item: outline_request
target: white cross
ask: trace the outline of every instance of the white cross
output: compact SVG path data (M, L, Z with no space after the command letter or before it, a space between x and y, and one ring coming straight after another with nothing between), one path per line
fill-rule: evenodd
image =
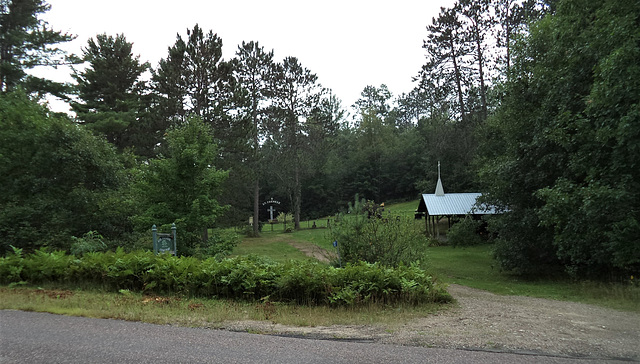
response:
M270 213L270 220L273 220L273 214L275 211L274 207L272 206L270 206L268 210Z

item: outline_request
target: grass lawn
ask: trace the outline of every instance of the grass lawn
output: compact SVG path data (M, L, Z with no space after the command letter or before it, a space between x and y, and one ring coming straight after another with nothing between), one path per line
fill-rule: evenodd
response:
M597 282L574 281L566 277L538 279L525 279L502 272L492 258L492 245L465 247L433 246L428 248L430 271L440 280L446 283L463 285L505 295L518 295L589 303L624 310L640 312L640 287L634 287L629 285ZM314 221L301 223L302 230L285 233L282 224L276 224L272 233L269 224L265 226L260 238L244 238L234 251L233 255L253 254L264 255L278 261L293 259L311 259L294 246L317 246L330 252L334 252L330 235L330 230L325 228L327 218L316 220L316 229L306 228L312 225ZM409 202L385 206L385 212L412 216L418 205L418 200ZM443 231L446 226L446 218L441 225ZM424 224L424 220L416 220L416 224Z
M334 249L330 240L329 235L330 231L325 228L317 228L315 229L303 229L296 231L286 233L281 230L272 232L268 230L262 232L260 237L256 238L250 237L244 237L240 243L234 250L232 255L247 255L252 254L266 256L276 261L287 261L291 259L311 259L302 252L299 248L306 248L309 250L319 247L330 252Z
M487 245L463 248L444 246L429 248L430 266L434 274L441 280L447 283L458 284L489 291L498 294L528 296L588 303L624 310L640 312L640 288L621 284L583 281L583 282L574 281L566 277L535 279L526 279L501 272L492 257L492 245Z

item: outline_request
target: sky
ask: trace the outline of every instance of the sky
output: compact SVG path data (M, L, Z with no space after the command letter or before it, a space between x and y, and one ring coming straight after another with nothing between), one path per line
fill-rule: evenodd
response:
M124 34L127 40L133 43L133 53L155 68L161 58L166 58L168 48L174 44L178 33L186 40L186 30L197 24L207 32L211 30L223 40L223 59L232 59L241 41L257 41L267 51L273 50L276 62L290 56L297 57L302 65L318 76L318 81L342 100L342 106L347 109L358 99L365 86L386 84L395 97L414 88L412 80L425 62L425 53L421 46L427 34L425 29L438 14L441 7L451 7L453 0L395 0L391 1L331 0L318 1L272 0L267 1L247 0L182 0L178 1L128 0L91 1L87 0L49 0L52 9L43 16L53 29L77 35L75 40L63 46L65 50L79 55L89 39L103 33L110 35ZM50 79L70 81L69 69L50 72Z

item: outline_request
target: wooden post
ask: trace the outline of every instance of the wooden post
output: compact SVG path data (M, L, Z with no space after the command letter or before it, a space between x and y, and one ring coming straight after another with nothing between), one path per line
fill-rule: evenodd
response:
M428 234L429 234L429 224L428 222L430 217L428 213L429 212L425 212L425 233Z

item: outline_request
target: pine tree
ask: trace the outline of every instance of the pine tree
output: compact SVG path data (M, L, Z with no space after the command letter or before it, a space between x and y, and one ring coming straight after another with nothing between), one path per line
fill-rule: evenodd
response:
M232 132L230 122L226 115L231 103L233 87L233 81L230 64L222 59L222 39L211 31L206 33L196 24L192 30L188 28L186 41L178 34L175 44L169 48L167 58L161 60L157 68L153 72L152 81L154 94L156 99L155 103L158 116L164 121L165 127L185 121L188 115L197 115L206 123L214 127L218 141L225 140L225 135ZM224 143L219 143L220 148L224 150Z
M271 99L272 105L271 109L272 123L270 127L272 140L281 152L283 162L289 170L285 175L280 176L283 181L287 185L292 197L293 210L296 230L300 228L301 201L303 162L302 150L307 138L305 122L319 103L323 92L321 85L317 81L317 76L309 70L303 67L296 57L287 57L280 63L275 64L270 79L270 87L268 95Z
M71 41L75 38L68 34L52 30L44 20L40 19L40 15L48 11L51 7L43 0L0 0L0 92L8 92L21 85L27 92L36 92L40 94L51 93L61 97L67 90L64 85L27 74L28 70L41 66L56 66L72 62L72 57L66 57L65 52L53 46L59 43Z
M127 147L136 147L139 143L142 150L149 150L149 146L136 139L145 139L135 135L136 131L141 132L141 115L144 109L142 99L146 84L139 79L149 67L149 63L142 63L138 56L133 56L131 43L127 41L124 35L109 36L105 34L100 34L93 39L89 39L87 47L83 49L83 61L88 62L88 66L84 71L75 73L73 77L77 82L78 97L82 101L71 103L72 108L77 114L78 119L97 134L105 135L109 141L121 150Z
M455 92L455 97L457 101L457 107L456 114L464 121L467 115L466 94L468 75L463 66L464 59L471 52L462 25L458 7L449 9L442 8L438 17L433 19L432 25L427 27L429 33L428 39L424 41L423 47L427 52L427 63L422 67L421 78L427 82L431 80L442 80L446 87L451 87Z
M265 109L267 105L267 90L269 73L273 67L273 51L267 52L256 42L243 43L236 53L236 57L233 61L233 67L234 75L238 83L240 96L237 100L239 118L248 122L245 128L250 131L248 137L251 148L250 157L251 163L250 172L253 182L253 233L256 237L259 233L259 208L261 168L261 147L260 142L266 132L265 117Z

